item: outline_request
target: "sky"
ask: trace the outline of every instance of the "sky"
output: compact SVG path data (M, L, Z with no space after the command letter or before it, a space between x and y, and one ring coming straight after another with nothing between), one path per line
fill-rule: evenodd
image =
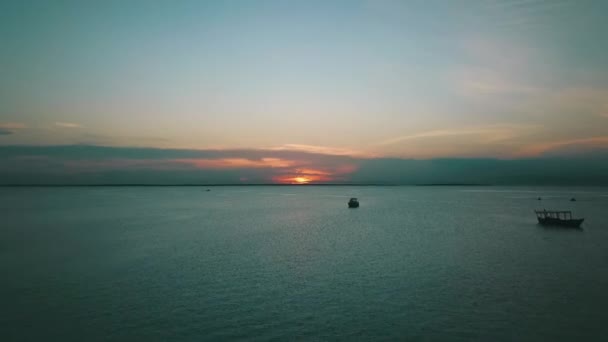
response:
M0 9L0 171L15 175L37 163L40 169L67 177L76 173L157 172L187 168L202 182L224 182L211 174L231 174L230 182L256 181L290 183L354 181L375 162L391 168L416 159L420 164L436 160L480 160L493 160L499 165L551 158L581 158L592 164L606 159L608 144L608 25L608 2L601 0L440 0L208 1L57 1L3 0ZM70 157L52 155L54 146L107 147L89 158L75 153ZM379 172L365 181L381 181L390 178L391 170L375 167ZM148 159L145 151L164 151L163 163ZM15 146L38 148L18 150L24 154L14 155ZM123 155L125 148L143 153ZM187 159L174 156L197 151ZM12 177L7 183L25 181Z

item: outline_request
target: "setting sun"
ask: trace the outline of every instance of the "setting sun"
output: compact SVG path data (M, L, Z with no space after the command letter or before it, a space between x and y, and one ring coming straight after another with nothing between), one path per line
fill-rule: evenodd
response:
M325 171L313 169L295 169L293 173L289 174L282 175L276 176L272 178L273 182L280 184L292 184L297 185L312 184L320 182L327 182L332 180L331 174L329 171Z
M306 184L310 182L310 179L305 177L296 177L292 180L297 184Z

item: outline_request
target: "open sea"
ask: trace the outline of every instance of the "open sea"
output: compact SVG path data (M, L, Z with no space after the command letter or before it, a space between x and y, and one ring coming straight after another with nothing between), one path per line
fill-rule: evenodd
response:
M278 340L541 341L599 341L608 339L608 188L496 187L265 186L185 187L45 187L0 188L0 341L171 341ZM574 215L586 218L582 230L538 226L533 209L572 210ZM357 209L347 209L348 198L358 197L362 205Z

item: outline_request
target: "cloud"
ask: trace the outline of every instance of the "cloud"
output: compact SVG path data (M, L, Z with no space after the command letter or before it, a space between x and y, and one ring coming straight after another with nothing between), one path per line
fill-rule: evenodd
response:
M73 143L88 145L124 146L148 146L153 145L159 147L163 147L168 144L171 140L163 137L154 136L128 135L129 136L121 135L106 135L87 132L83 130L77 130L81 133L76 141L72 142Z
M271 148L271 150L275 150L279 151L282 150L295 151L299 151L311 153L325 154L330 155L357 155L361 153L349 149L339 148L321 146L298 144L286 144L278 147Z
M324 154L289 150L200 150L141 148L124 148L81 145L39 147L33 146L8 146L0 148L0 169L17 172L24 170L41 169L61 174L102 174L138 172L144 174L152 172L173 172L177 174L188 174L190 178L205 182L237 183L244 179L251 183L288 182L292 179L298 178L307 182L329 182L342 180L346 174L354 172L357 167L356 160L349 156ZM132 180L137 183L137 177Z
M608 149L608 136L598 136L596 137L583 138L551 141L533 144L525 147L516 154L520 156L528 157L533 156L538 156L560 149L572 150L578 148L578 149L587 150L594 148L604 148Z
M285 168L293 166L295 161L278 158L262 158L258 160L254 160L245 158L221 158L219 159L174 159L173 162L191 165L203 169L228 169L251 168Z
M81 128L82 126L81 124L68 122L55 122L55 126L65 128Z
M534 158L503 160L492 159L464 158L420 160L388 159L382 159L368 160L362 163L359 169L348 178L354 183L397 184L434 184L441 183L511 185L608 185L608 155L602 158L589 158L565 159L561 157L557 158Z
M396 137L381 141L375 144L380 146L387 145L391 145L413 140L433 138L463 136L472 136L476 142L491 143L512 139L523 133L528 133L539 128L539 126L535 125L498 124L493 125L489 125L433 130Z
M0 146L0 184L198 184L337 183L358 184L362 183L389 184L452 183L519 184L608 184L608 153L604 157L579 159L575 162L547 157L506 160L472 158L415 160L394 158L369 158L280 150L194 150L89 146L83 145L61 146ZM608 141L608 136L586 140L582 139L568 142L588 146L601 146ZM563 146L564 142L550 146L554 148Z
M16 131L21 130L26 128L26 125L22 123L17 123L11 122L13 123L0 123L0 135L10 135L15 133Z
M0 128L7 129L22 129L26 128L26 125L22 123L0 123Z

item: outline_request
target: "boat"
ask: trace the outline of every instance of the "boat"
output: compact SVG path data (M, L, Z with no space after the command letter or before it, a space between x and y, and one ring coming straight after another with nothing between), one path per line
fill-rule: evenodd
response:
M348 203L348 207L351 208L357 208L359 207L359 203L357 198L351 198Z
M573 220L571 211L550 211L544 210L540 211L535 209L536 216L537 214L538 223L544 226L560 226L578 228L580 227L584 220L584 218L574 219Z

